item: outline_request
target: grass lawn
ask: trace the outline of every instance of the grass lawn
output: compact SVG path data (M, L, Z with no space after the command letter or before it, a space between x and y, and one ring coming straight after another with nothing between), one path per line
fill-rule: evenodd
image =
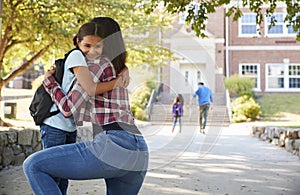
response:
M271 119L276 120L276 118L279 118L284 116L287 117L294 117L299 119L300 117L300 94L289 94L283 93L285 94L265 94L257 96L256 100L261 107L262 114L263 120L269 120Z

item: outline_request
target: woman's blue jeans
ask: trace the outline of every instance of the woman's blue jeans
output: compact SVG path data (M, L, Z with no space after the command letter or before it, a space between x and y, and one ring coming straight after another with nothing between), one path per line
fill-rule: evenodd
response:
M31 155L24 161L23 166L24 172L34 193L40 195L50 195L62 194L53 178L56 177L67 179L78 180L97 179L104 178L106 183L107 191L107 195L134 195L138 194L144 180L147 171L149 155L148 148L143 136L135 135L123 130L110 130L97 134L93 141L70 144L52 147L35 153Z
M69 144L74 143L76 142L77 132L78 131L68 132L63 130L44 124L43 123L40 127L40 131L42 140L43 149L46 149L51 147L65 144ZM63 195L67 195L68 181L67 179L55 178L54 179L59 187Z

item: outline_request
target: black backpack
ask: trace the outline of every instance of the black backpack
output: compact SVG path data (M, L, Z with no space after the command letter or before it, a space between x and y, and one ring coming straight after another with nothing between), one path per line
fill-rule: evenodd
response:
M50 112L50 108L51 108L53 104L52 100L50 96L46 91L43 85L39 86L34 95L31 104L30 103L29 109L30 113L33 118L36 125L41 125L44 120L49 117L57 114L61 111L57 110L52 112ZM59 59L55 60L56 70L54 76L57 82L61 85L64 73L64 64L67 57L74 49L72 49L72 50L65 54L65 55L64 59ZM74 83L73 83L70 88L71 89Z

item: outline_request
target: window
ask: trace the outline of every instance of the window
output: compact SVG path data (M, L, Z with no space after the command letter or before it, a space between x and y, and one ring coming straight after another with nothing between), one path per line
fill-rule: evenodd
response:
M268 29L267 33L270 34L283 34L284 28L284 18L283 14L273 14L272 16L268 16L267 19L267 28L268 26L267 31ZM272 19L275 20L276 23L270 30L269 27L271 23Z
M296 32L294 31L292 26L287 26L284 20L285 20L285 15L282 13L276 13L274 14L266 17L266 28L265 26L266 31L265 34L271 36L295 36L296 34ZM269 29L270 24L271 26L271 21L274 20L276 24Z
M267 73L268 79L267 88L271 89L274 88L276 89L280 88L284 88L284 66L279 64L274 64L272 65L268 65L268 68Z
M197 83L201 81L201 72L199 71L197 71Z
M289 68L289 75L288 73L289 81L289 88L300 88L300 65L290 65Z
M294 31L292 26L288 26L287 28L288 34L296 34L296 32Z
M187 71L185 71L185 84L188 84L189 80L189 72Z
M239 74L241 77L245 77L249 78L253 80L255 85L254 89L256 90L260 90L260 77L259 64L240 64L239 69Z
M258 34L258 30L256 22L256 15L252 13L251 14L249 13L247 14L246 12L239 20L239 36L257 36Z
M297 33L298 32L294 31L292 26L288 26L287 29L287 33L289 34L296 35ZM293 17L292 21L295 21L300 19L300 14L296 14L295 17Z
M180 12L179 23L180 24L185 24L185 21L188 14L186 12L182 12L181 14Z
M266 88L269 91L300 91L300 64L267 64L266 69L267 69Z

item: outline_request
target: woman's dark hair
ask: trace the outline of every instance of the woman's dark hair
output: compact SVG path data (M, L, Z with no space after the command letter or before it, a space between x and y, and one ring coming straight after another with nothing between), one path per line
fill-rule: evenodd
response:
M104 43L103 53L102 54L109 58L109 59L112 63L117 73L119 73L122 69L126 67L126 63L127 53L126 51L124 42L119 24L114 20L112 18L106 17L97 17L90 21L96 23L100 26L101 36L99 36L103 39Z
M178 103L179 102L183 107L184 101L183 96L180 94L178 94L175 98L173 102L173 104Z
M102 55L106 56L112 63L117 74L124 68L126 67L126 62L127 54L122 36L120 27L116 21L108 17L96 17L91 22L83 24L80 28L77 34L73 39L73 44L78 48L77 40L82 41L84 37L90 35L94 35L98 36L102 39L104 43L104 47L102 53Z
M100 36L101 38L103 37L99 35L100 31L99 32L100 27L99 25L95 23L89 22L84 24L79 28L78 32L73 39L73 43L78 49L77 39L80 41L78 42L82 41L85 36L91 35Z

